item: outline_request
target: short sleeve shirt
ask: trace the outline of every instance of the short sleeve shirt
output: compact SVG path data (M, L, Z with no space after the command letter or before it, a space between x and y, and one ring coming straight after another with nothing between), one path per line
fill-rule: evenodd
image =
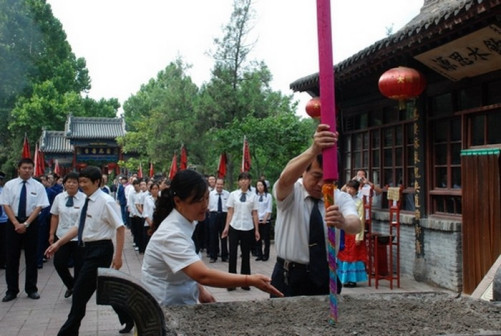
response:
M32 178L29 178L26 183L26 215L29 216L36 207L46 208L50 205L45 187L39 182ZM9 181L5 184L2 192L0 195L0 205L9 205L12 209L16 217L18 216L18 208L22 185L22 179L18 177Z
M189 221L181 215L175 208L164 220L152 236L149 242L144 255L142 267L142 282L159 303L160 305L164 306L196 304L198 300L198 287L197 282L186 275L182 270L186 267L200 260L200 256L196 253L194 243L191 237L195 228L195 223Z
M249 190L245 193L246 197L245 203L241 201L241 197L243 193L241 188L230 193L227 204L227 208L233 208L234 212L230 224L233 228L237 230L248 231L254 229L254 224L252 215L252 211L258 210L258 200L255 193Z
M51 208L50 213L59 217L57 229L56 234L59 238L63 237L68 231L72 227L78 225L79 221L79 217L86 199L86 195L79 191L73 196L73 206L69 207L66 206L69 196L65 190L63 193L58 194L55 198ZM77 240L76 236L73 240Z
M283 201L277 201L277 216L275 226L275 244L277 252L277 256L289 261L305 264L309 264L309 219L313 205L313 201L304 187L301 178L294 185L293 191ZM336 206L337 204L344 216L351 215L359 216L354 201L350 195L336 189L334 197ZM319 209L323 219L325 215L325 212L323 200L319 200ZM339 246L340 231L336 229L336 246ZM326 247L328 246L327 239L327 227L325 224L324 231L326 242ZM274 188L274 196L276 199L276 188Z
M104 192L100 189L98 189L89 197L89 201L86 215L85 224L82 237L84 242L88 242L101 240L112 239L115 237L116 231L119 227L124 226L119 206L112 197ZM81 212L77 222L80 223Z

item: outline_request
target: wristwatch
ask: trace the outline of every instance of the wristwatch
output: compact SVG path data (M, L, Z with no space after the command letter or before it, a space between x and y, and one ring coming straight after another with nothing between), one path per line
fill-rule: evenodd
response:
M29 228L30 224L31 223L25 222L22 224L27 228Z

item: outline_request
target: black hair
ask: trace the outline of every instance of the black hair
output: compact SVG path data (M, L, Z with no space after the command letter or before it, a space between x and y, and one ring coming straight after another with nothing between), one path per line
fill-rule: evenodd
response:
M360 183L356 180L351 180L346 183L347 188L348 187L352 187L356 190L358 190L360 185Z
M265 180L261 179L259 179L256 183L256 194L259 194L259 192L257 188L257 185L260 181L263 184L264 188L264 193L265 195L268 194L268 188L266 183Z
M20 168L22 164L32 164L30 165L34 166L34 161L30 158L23 158L19 160L18 163L17 167Z
M251 179L251 175L247 172L241 172L238 177L238 181L242 180L243 179L249 179L249 180Z
M163 190L156 202L156 208L153 217L153 227L151 231L154 232L160 225L163 220L171 213L175 206L174 197L178 197L182 200L186 200L190 198L194 201L201 200L206 194L208 190L208 185L204 176L197 172L191 169L179 171L172 180L170 188Z
M153 187L153 186L157 186L159 188L160 187L158 182L154 181L153 181L149 188L150 192L151 190Z
M73 179L77 181L78 183L79 174L75 172L72 172L68 173L68 174L64 176L63 180L63 184L65 184L68 179Z
M79 175L79 179L81 177L89 178L93 184L95 181L99 181L99 186L101 183L102 179L102 175L101 171L98 167L92 166L88 166L80 171Z
M318 164L321 168L323 163L323 158L322 154L318 154L315 158L315 160ZM307 166L306 171L309 171L310 170L313 163L313 161Z

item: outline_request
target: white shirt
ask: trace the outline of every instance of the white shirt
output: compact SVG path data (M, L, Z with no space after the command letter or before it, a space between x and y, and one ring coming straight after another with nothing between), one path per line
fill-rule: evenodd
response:
M200 260L200 256L196 253L194 243L191 237L195 228L195 223L189 221L184 217L174 208L171 213L166 217L152 236L148 244L144 255L142 267L142 281L145 286L155 298L161 306L167 306L189 304L196 304L198 300L198 287L197 282L186 275L182 270L186 267Z
M153 215L156 207L155 203L155 199L150 195L147 195L144 200L143 209L143 218L148 218L152 220L153 220ZM148 222L146 220L144 224L145 227L149 226Z
M78 226L79 222L78 219L82 210L82 208L85 202L86 196L85 194L79 191L73 196L73 207L67 207L66 203L69 197L68 193L65 191L56 196L51 207L50 212L51 214L59 216L58 224L56 234L58 238L62 237L67 233L70 228L74 226ZM71 239L75 241L79 238L78 237Z
M216 212L218 211L218 207L219 193L216 191L218 190L214 190L210 192L209 197L209 203L208 210L211 212ZM221 192L222 208L222 212L227 212L227 203L230 193L226 190L223 189Z
M123 222L120 209L118 205L114 200L113 197L107 194L100 189L98 189L88 198L90 199L88 205L82 239L84 242L88 242L109 239L113 239L118 228L124 225ZM77 223L80 223L80 214Z
M141 217L141 213L140 215L138 208L137 210L136 204L141 204L142 193L140 191L136 192L134 189L129 195L127 203L128 204L129 214L130 217Z
M277 216L275 226L275 245L277 252L277 256L289 261L305 264L309 264L309 219L313 206L313 202L304 187L301 178L294 185L293 191L282 201L277 201ZM350 195L336 189L334 197L335 203L340 209L344 216L352 214L358 217L358 215L354 201ZM325 212L323 200L320 200L318 206L323 219ZM329 243L327 239L328 231L326 224L324 228L324 233L326 240L326 254ZM336 228L336 253L339 243L340 231ZM274 195L276 199L276 188L274 188Z
M254 225L252 213L253 210L258 210L258 200L255 193L254 193L249 190L246 193L246 201L241 203L240 199L242 194L242 190L238 189L230 193L227 204L227 208L233 208L233 215L230 224L234 229L244 231L248 231L254 229Z
M45 188L41 183L32 178L29 178L26 183L26 215L28 218L36 207L41 207L42 209L50 205ZM17 178L10 180L5 184L2 192L0 195L0 205L9 205L17 218L18 214L18 209L21 190L23 183L21 178L17 177Z
M269 215L268 220L269 222L272 211L272 197L270 193L266 193L265 195L264 192L261 196L261 194L257 194L256 196L258 200L258 218L260 222L262 221L267 213L270 213L270 217ZM262 195L262 201L260 201L261 197Z

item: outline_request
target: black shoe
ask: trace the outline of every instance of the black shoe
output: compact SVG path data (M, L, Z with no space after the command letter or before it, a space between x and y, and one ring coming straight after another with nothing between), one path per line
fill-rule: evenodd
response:
M34 300L40 299L40 296L38 292L30 292L32 293L28 293L28 297Z
M228 286L227 291L233 291L237 289L234 287L229 287Z
M17 296L17 295L9 293L8 292L2 300L2 302L8 302L14 300Z
M211 258L209 262L210 263L215 263L217 259L213 258Z
M263 256L262 261L268 261L269 259L269 257L264 257Z
M226 258L222 258L222 262L228 262L228 259Z
M132 329L134 325L134 323L132 322L128 322L124 325L126 326L122 329L118 331L120 332L118 333L122 334L129 333Z
M250 289L250 287L240 287L244 290L249 291Z
M258 257L254 260L257 261L261 261L264 259L262 257Z
M68 291L67 289L64 295L64 298L69 298L72 294L73 293L72 289L68 289Z

